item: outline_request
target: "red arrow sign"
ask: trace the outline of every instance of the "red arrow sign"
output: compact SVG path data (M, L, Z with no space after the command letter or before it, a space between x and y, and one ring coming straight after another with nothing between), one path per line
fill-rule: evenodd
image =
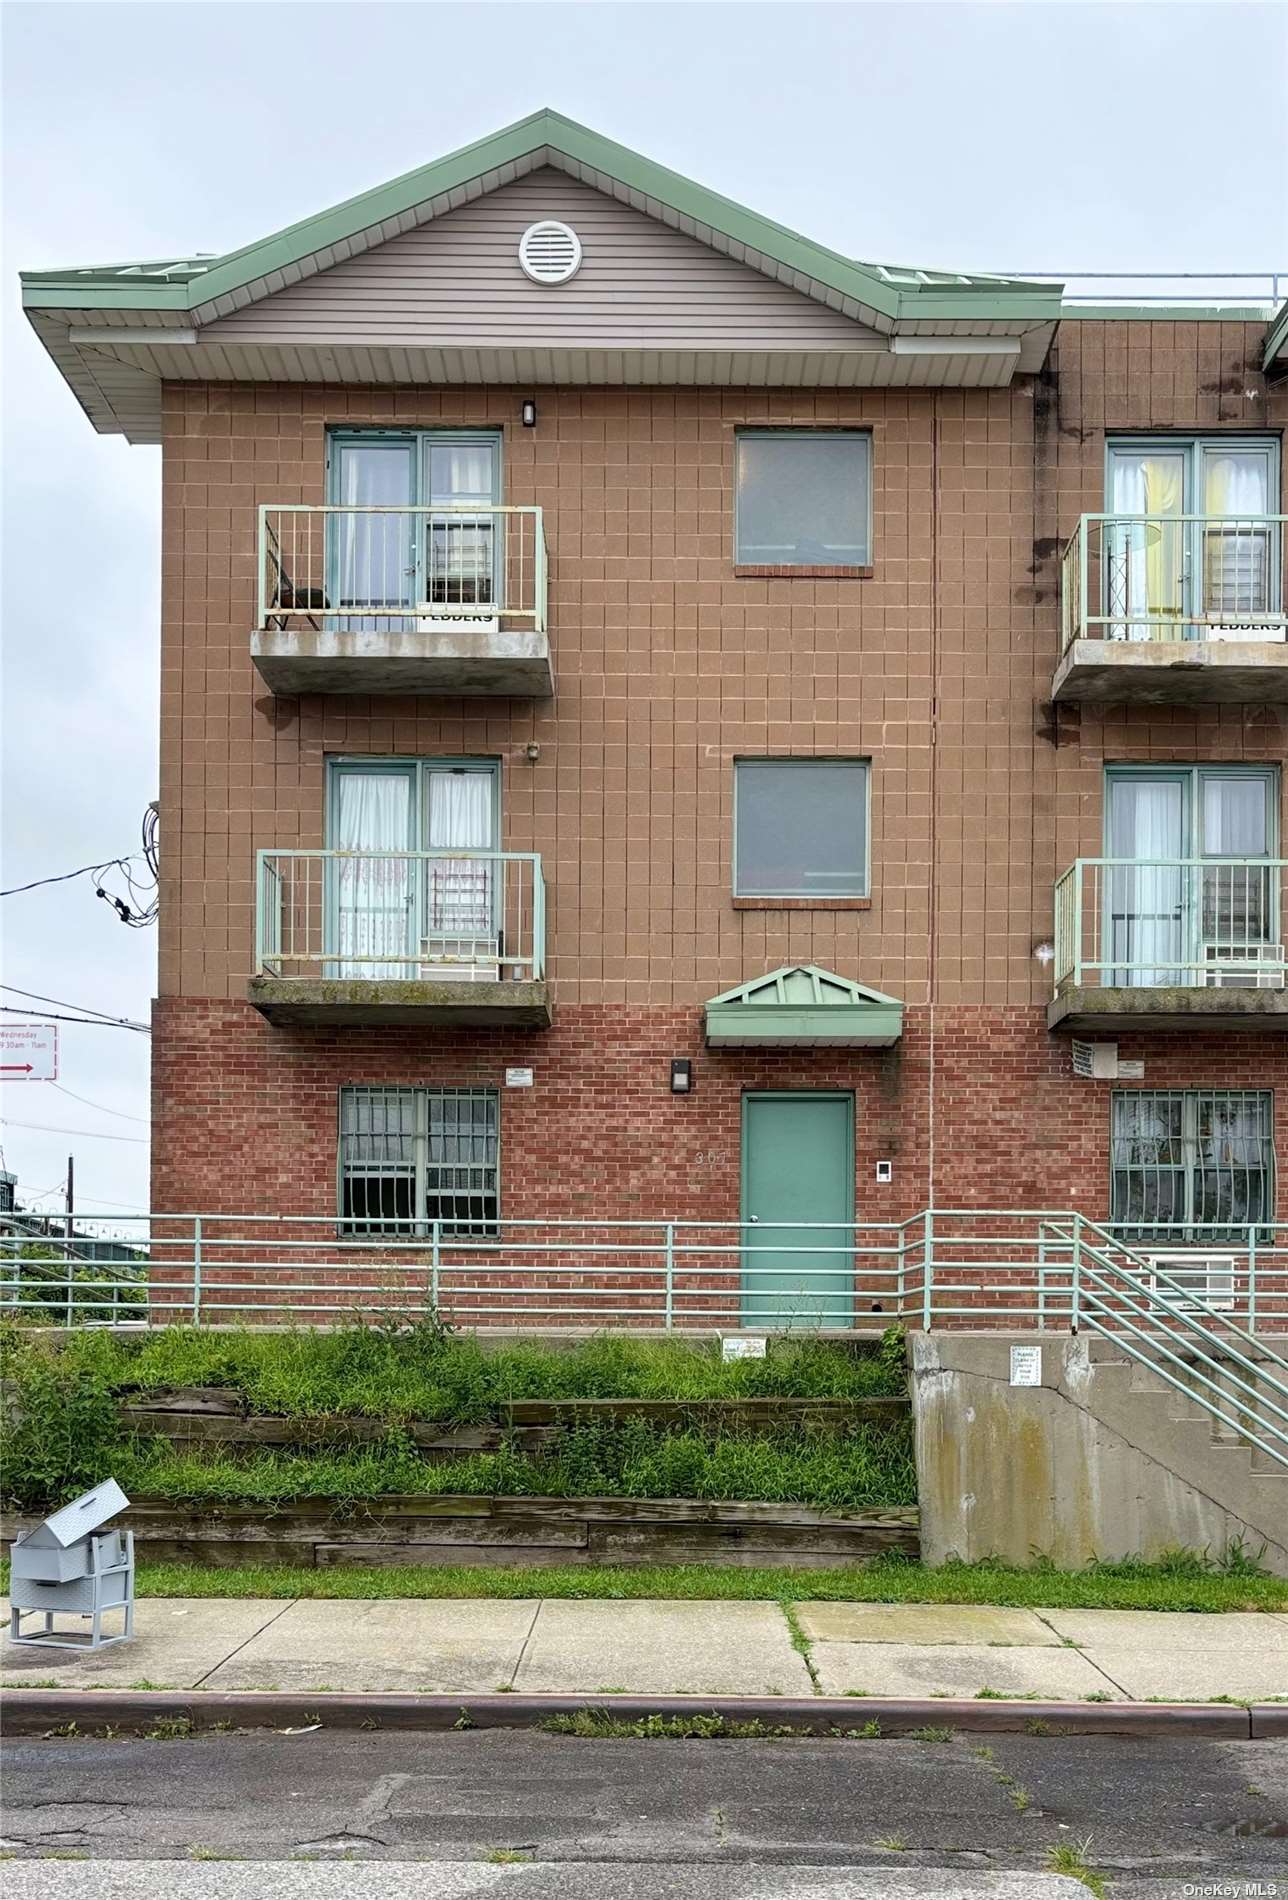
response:
M0 1072L20 1071L31 1074L33 1067L31 1063L25 1064L0 1064Z

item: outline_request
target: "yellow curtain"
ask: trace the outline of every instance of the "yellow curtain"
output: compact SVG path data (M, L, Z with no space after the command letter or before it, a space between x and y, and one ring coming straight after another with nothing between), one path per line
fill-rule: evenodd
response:
M1181 616L1183 603L1182 582L1185 524L1179 520L1173 522L1152 522L1145 528L1145 564L1148 613L1152 616ZM1180 516L1183 511L1183 465L1174 454L1164 458L1142 457L1140 469L1144 492L1144 513L1150 516Z

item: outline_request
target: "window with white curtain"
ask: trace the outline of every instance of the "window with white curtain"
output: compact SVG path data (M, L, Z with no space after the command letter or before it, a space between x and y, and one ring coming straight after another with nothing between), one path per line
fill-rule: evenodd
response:
M386 980L441 970L496 976L501 924L501 882L494 854L499 847L499 774L493 762L366 758L329 761L327 847L342 855L328 861L329 976ZM454 855L439 858L420 855L440 850Z
M740 430L736 438L735 503L736 562L747 565L867 565L871 559L871 437L865 432L781 430Z
M1274 1218L1273 1093L1267 1090L1177 1090L1116 1090L1111 1101L1111 1221L1124 1238L1174 1242L1247 1239L1247 1230Z

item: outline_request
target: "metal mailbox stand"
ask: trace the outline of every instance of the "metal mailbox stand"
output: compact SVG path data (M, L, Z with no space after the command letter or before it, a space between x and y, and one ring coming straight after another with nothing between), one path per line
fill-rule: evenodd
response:
M19 1646L96 1650L133 1635L134 1579L133 1532L102 1528L129 1503L116 1481L109 1479L45 1519L42 1524L15 1541L12 1548L10 1598L12 1617L8 1641ZM124 1628L114 1636L102 1634L102 1613L118 1609L124 1612ZM55 1629L54 1618L59 1614L90 1622L89 1632ZM34 1633L22 1632L23 1613L43 1615L43 1628Z

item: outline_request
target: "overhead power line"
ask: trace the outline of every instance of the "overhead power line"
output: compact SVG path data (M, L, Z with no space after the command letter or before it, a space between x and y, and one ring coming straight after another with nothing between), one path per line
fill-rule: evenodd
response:
M26 1018L41 1021L66 1022L82 1026L122 1028L150 1035L150 1030L141 1025L82 1016L69 1016L53 1012L0 1004L0 1011L7 1013L16 1013Z
M0 891L0 898L21 894L39 888L68 881L89 874L99 875L112 866L123 866L133 859L114 858L81 867L71 872L38 879L19 886ZM136 859L143 854L132 854Z
M60 1126L40 1124L33 1124L8 1118L0 1118L4 1126L23 1129L29 1131L53 1133L76 1138L108 1139L115 1141L148 1145L148 1138L93 1131L71 1129Z
M149 1118L137 1116L105 1106L83 1097L68 1089L56 1081L49 1084L59 1092L80 1104L121 1119L126 1119L146 1126L150 1125Z
M101 1011L92 1006L82 1006L64 999L57 999L24 990L14 985L0 982L0 990L19 995L34 1001L49 1004L58 1009L80 1011L80 1020L94 1019L117 1026L122 1026L150 1033L149 1025ZM37 1014L42 1012L28 1011L24 1013Z

